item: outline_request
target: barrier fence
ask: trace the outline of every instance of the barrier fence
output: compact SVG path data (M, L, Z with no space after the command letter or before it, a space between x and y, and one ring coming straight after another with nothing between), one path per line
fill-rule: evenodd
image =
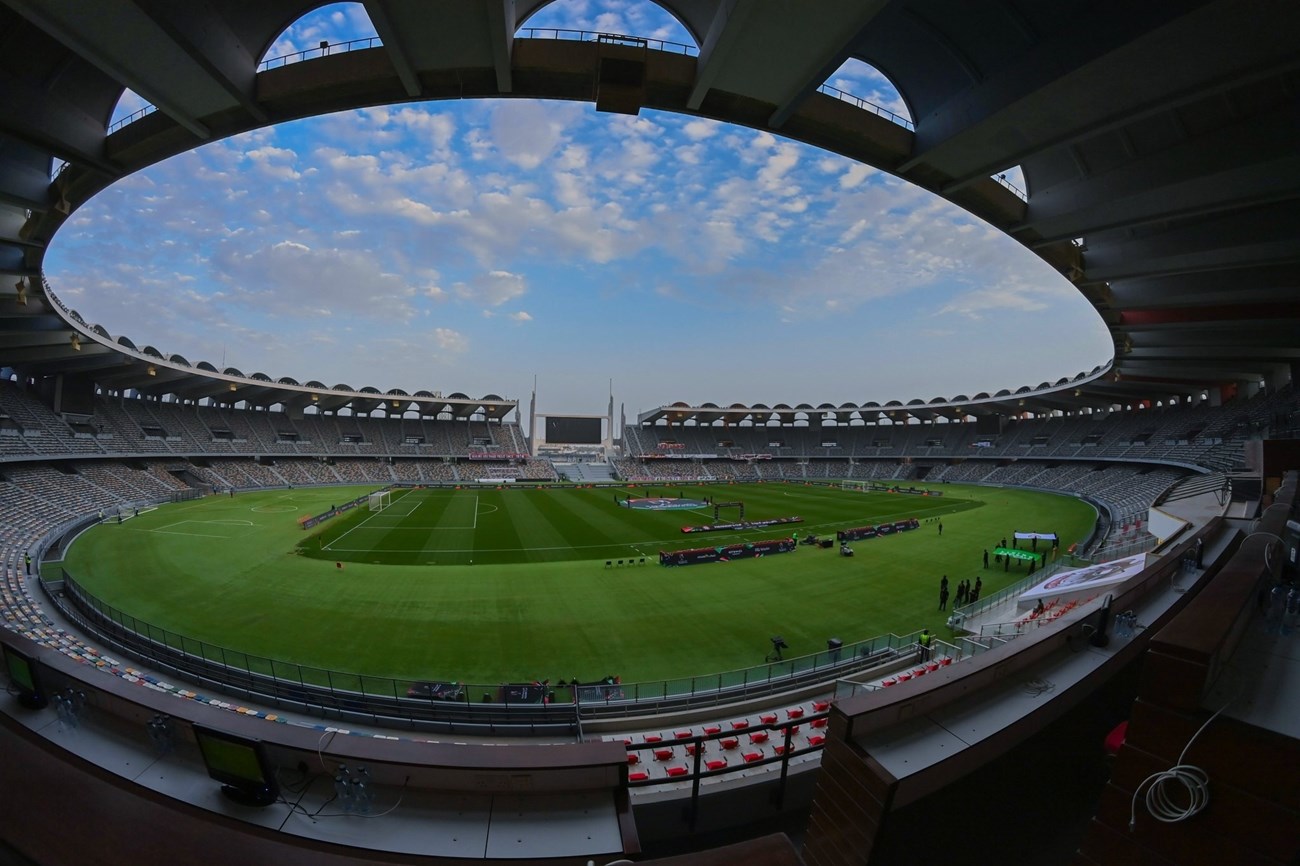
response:
M62 567L62 582L43 576L43 587L57 606L72 620L124 654L207 687L217 686L234 693L309 712L382 722L402 721L412 725L504 729L524 727L537 731L553 728L574 729L580 718L647 715L784 693L889 664L915 651L918 631L907 635L889 634L832 647L816 653L708 675L628 683L613 677L586 683L536 681L509 683L475 683L447 680L384 677L313 667L251 654L188 637L130 615L91 594Z

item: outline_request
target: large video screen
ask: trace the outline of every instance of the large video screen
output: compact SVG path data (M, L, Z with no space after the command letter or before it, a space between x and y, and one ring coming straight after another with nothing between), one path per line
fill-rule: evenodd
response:
M547 416L545 426L545 442L552 444L600 444L602 440L601 432L602 418L583 418L560 416Z

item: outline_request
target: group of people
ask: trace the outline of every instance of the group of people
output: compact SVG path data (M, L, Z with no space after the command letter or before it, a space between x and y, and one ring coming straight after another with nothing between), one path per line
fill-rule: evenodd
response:
M963 580L957 585L955 598L953 600L954 607L972 603L978 600L982 590L982 578L976 577L973 586L969 580ZM939 591L939 610L946 610L950 595L948 575L942 575Z

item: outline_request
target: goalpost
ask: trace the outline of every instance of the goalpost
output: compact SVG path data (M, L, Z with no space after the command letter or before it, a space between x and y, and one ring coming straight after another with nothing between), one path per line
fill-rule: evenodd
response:
M866 492L870 491L869 484L872 482L857 480L842 480L841 489L845 491Z
M373 512L379 512L391 505L391 491L385 490L370 494L369 499L369 510Z

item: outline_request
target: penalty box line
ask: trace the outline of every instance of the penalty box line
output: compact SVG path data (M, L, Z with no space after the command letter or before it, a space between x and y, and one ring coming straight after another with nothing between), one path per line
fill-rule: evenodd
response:
M336 548L336 545L347 536L363 528L388 531L399 527L379 525L373 527L367 526L371 521L392 510L391 504L389 508L374 512L356 526L348 530L321 548L326 551L349 552L357 552L357 549ZM400 527L404 529L449 529L453 530L476 529L477 525L478 496L475 496L475 512L473 525L469 527L460 526L420 527ZM424 500L418 500L412 509L404 514L393 515L399 518L409 517Z

